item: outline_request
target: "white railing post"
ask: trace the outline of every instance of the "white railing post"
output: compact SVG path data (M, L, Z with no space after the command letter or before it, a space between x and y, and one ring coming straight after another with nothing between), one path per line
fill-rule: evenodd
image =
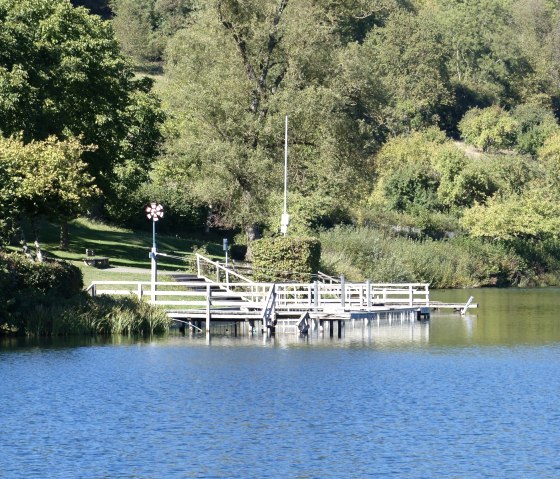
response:
M345 293L345 280L344 275L341 275L340 279L341 291L341 307L344 311L345 307L346 300Z
M206 287L206 334L208 335L210 332L211 310L211 286L209 283Z
M410 285L408 286L409 290L409 306L412 307L413 305L413 285Z
M371 287L369 279L367 280L366 281L366 289L367 287L366 294L366 299L367 309L368 311L371 310L372 303L371 298Z
M319 306L319 286L318 281L315 281L314 284L314 306L315 310L317 310Z

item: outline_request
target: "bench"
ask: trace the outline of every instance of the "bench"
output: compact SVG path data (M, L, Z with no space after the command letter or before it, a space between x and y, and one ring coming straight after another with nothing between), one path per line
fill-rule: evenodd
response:
M107 257L87 257L89 258L84 258L84 263L89 266L93 266L97 268L105 268L109 267L109 258Z
M99 257L95 256L94 251L90 249L86 249L86 256L83 260L86 265L91 266L98 268L105 268L109 267L109 257Z

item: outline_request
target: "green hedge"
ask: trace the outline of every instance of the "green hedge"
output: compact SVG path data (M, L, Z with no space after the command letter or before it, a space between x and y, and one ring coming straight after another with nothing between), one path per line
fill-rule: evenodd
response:
M81 270L70 263L62 262L53 262L37 263L31 261L23 255L12 253L0 252L0 318L8 321L13 318L29 314L38 306L59 303L80 293L83 287L83 282Z
M278 282L287 281L310 282L314 280L319 268L321 252L321 245L319 239L308 237L276 237L262 239L252 242L251 249L253 261L254 276L257 281Z
M56 294L68 298L80 292L83 288L83 277L79 268L65 261L47 262L33 262L21 254L0 252L0 284L9 291L20 291L24 289L29 289L44 294Z

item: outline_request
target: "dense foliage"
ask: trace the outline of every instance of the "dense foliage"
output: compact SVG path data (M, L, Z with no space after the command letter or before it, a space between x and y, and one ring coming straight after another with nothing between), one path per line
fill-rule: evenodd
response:
M78 141L85 147L81 156L86 166L86 172L93 178L111 212L126 210L128 195L148 178L150 161L157 155L160 136L158 126L162 119L159 102L149 91L150 80L136 79L129 64L121 54L110 24L90 14L83 8L73 8L68 0L0 0L0 130L4 136L20 135L23 142L42 141L53 136L62 141Z
M318 271L321 254L321 244L317 239L301 237L276 237L274 238L266 238L255 241L252 245L252 253L254 276L257 281L265 281L278 282L285 281L310 282L315 280Z
M436 288L479 287L484 286L525 285L536 284L535 270L528 267L526 260L503 244L493 244L474 239L460 238L442 241L429 240L417 241L390 233L371 228L360 228L340 227L321 234L320 238L323 249L321 268L333 274L344 274L350 281L362 281L366 279L382 282L427 282Z

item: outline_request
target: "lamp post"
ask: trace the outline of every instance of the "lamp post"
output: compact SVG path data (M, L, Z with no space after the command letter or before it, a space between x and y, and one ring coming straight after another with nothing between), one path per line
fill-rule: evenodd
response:
M155 226L156 222L163 217L163 207L159 204L152 202L150 206L146 207L147 219L152 220L153 228L153 244L152 249L149 255L151 262L151 302L154 303L156 299L157 268L157 254Z

